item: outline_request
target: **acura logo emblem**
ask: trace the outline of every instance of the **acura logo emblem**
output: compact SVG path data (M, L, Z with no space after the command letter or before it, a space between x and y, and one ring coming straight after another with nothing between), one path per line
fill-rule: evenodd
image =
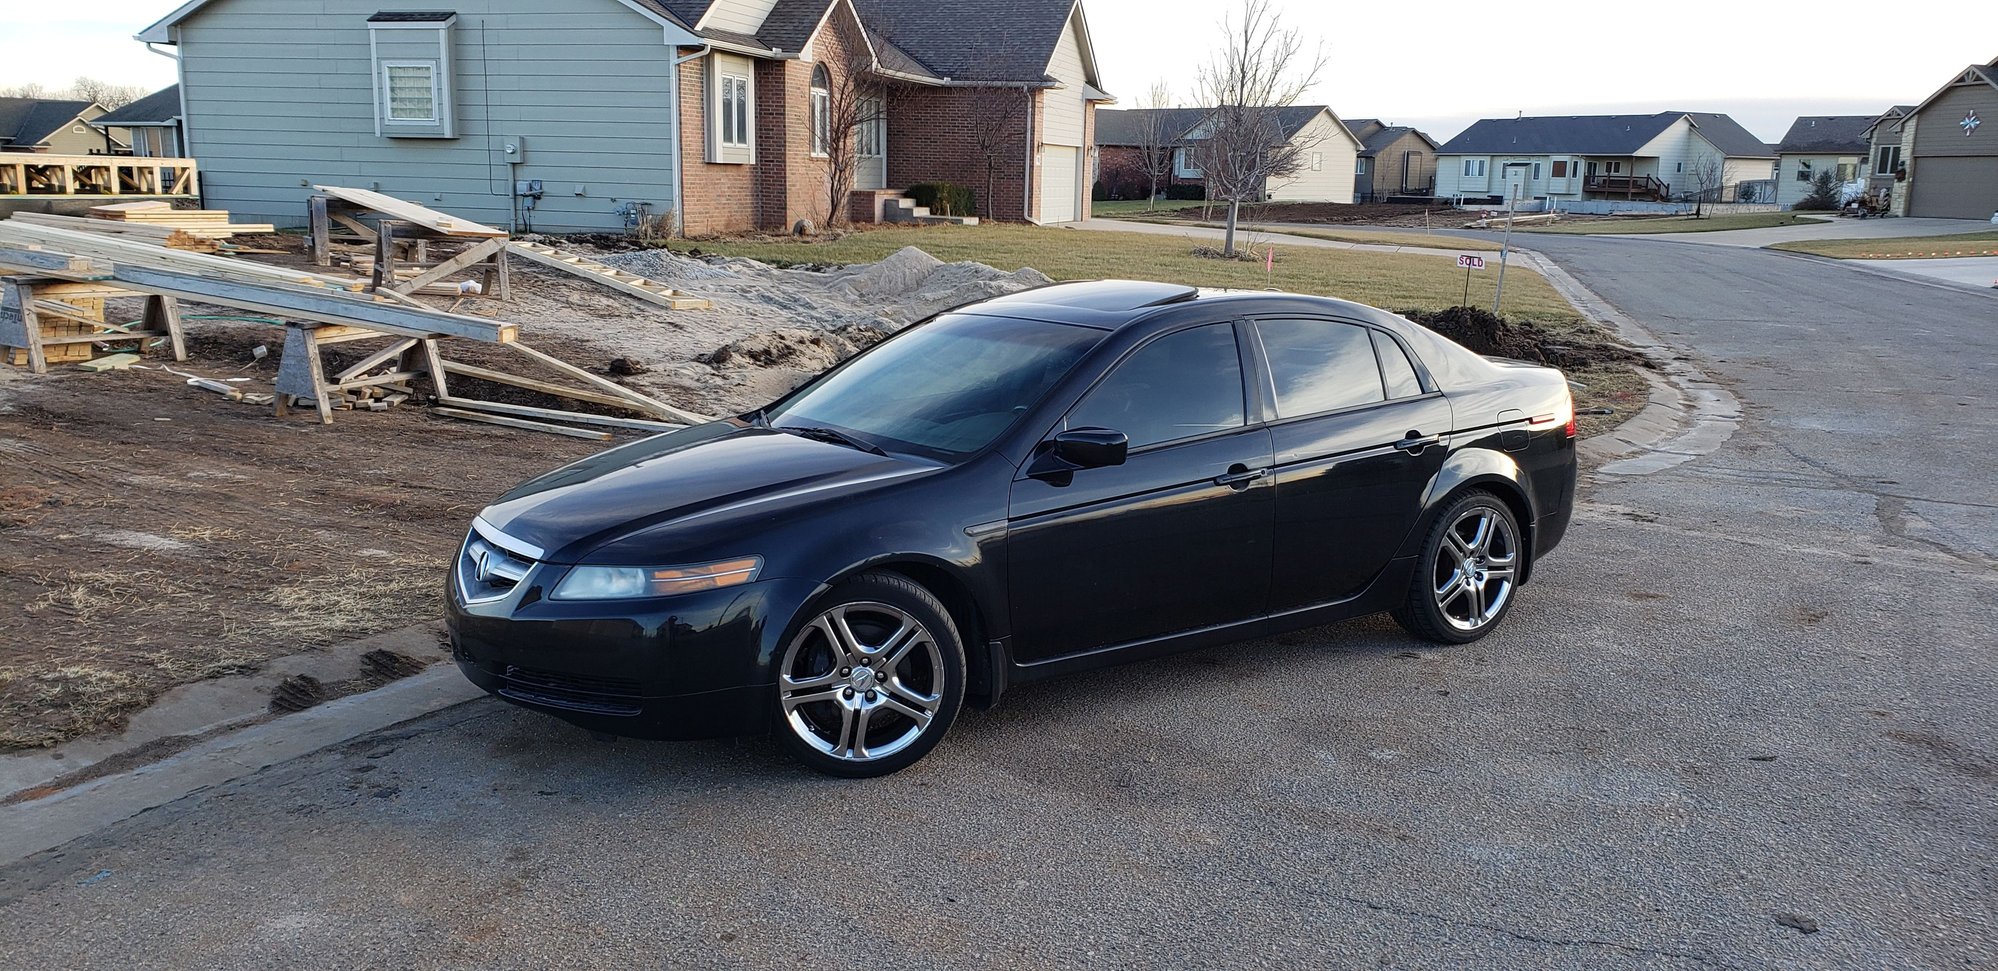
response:
M491 551L484 548L479 548L470 552L473 566L474 579L481 582L489 582L491 578L490 561Z

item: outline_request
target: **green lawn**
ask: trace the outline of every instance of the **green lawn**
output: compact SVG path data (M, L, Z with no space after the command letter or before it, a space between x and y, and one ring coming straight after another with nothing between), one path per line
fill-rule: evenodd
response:
M1206 242L1180 237L1001 224L966 227L878 228L824 241L769 237L672 242L674 250L745 256L777 265L873 262L912 244L945 261L975 260L1009 271L1030 265L1058 280L1121 278L1162 280L1207 287L1261 289L1270 286L1289 291L1329 295L1385 308L1439 309L1462 304L1466 275L1447 256L1278 246L1272 279L1266 277L1263 262L1226 261L1193 256L1193 248ZM1583 320L1536 272L1516 265L1509 270L1503 312L1554 327L1573 327ZM1497 275L1495 268L1470 274L1470 304L1490 307Z
M1092 216L1107 218L1124 218L1151 213L1165 213L1191 209L1196 210L1207 204L1200 200L1159 200L1150 204L1143 200L1119 200L1115 201L1095 201L1091 203Z
M1957 235L1871 239L1837 239L1789 242L1774 244L1770 248L1842 259L1911 259L1983 256L1998 256L1998 230Z
M1823 214L1817 214L1819 218L1810 218L1810 214L1791 212L1766 212L1708 216L1697 219L1688 217L1644 218L1619 218L1557 223L1543 226L1517 226L1514 231L1562 234L1603 234L1626 235L1686 233L1777 227L1824 221Z

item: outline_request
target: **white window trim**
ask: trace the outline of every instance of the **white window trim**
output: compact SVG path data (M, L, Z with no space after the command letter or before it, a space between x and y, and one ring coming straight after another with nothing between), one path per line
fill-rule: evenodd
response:
M750 78L744 75L717 72L718 83L717 112L717 141L724 148L750 148L752 140L750 133L756 123L753 104L754 94ZM742 112L729 111L730 92L736 86L734 82L740 82ZM742 130L737 132L738 140L730 140L727 133L730 121L740 118Z
M440 81L441 67L437 60L427 59L412 60L381 60L380 94L382 101L381 122L386 125L407 126L441 127L442 123L441 103L442 89ZM430 90L430 116L426 119L393 118L394 105L389 78L394 68L413 68L418 67L429 70Z
M1356 175L1368 175L1370 159L1362 157L1356 159Z
M862 100L862 119L857 126L855 156L859 158L872 159L885 157L886 137L885 101L879 97ZM874 142L872 153L867 150L870 133Z
M1322 153L1314 151L1311 155L1310 171L1321 171L1323 162Z
M1488 176L1488 160L1480 158L1465 158L1463 162L1461 172L1463 178L1483 178Z
M809 121L811 148L809 155L815 158L825 158L829 156L830 126L830 97L828 89L814 87L811 91L808 100L810 116Z

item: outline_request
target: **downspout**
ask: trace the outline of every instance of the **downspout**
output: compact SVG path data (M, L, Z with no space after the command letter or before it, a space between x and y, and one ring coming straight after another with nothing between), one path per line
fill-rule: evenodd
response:
M669 99L675 114L673 127L675 134L673 153L675 161L675 181L674 234L684 237L686 199L684 114L680 81L680 68L686 63L709 55L713 49L710 44L690 54L673 58L669 81ZM701 117L707 118L704 110Z
M184 62L180 55L157 49L156 42L148 41L143 44L148 51L175 61L176 81L180 102L180 116L178 128L178 156L190 159L194 157L191 142L191 127L188 121L187 101L188 89L185 80ZM201 208L207 209L205 179L198 189ZM171 30L177 42L179 28L174 26Z
M1035 168L1036 153L1034 123L1034 102L1032 89L1023 83L1021 89L1025 97L1026 169L1023 179L1023 220L1039 226L1040 221L1031 216L1031 205L1033 197L1033 181L1037 176Z

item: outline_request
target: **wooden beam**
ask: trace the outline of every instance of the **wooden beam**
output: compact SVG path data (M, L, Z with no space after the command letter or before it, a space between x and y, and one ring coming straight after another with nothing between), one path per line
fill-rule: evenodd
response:
M612 395L625 399L639 409L666 417L698 424L708 422L714 419L681 409L628 388L574 365L529 347L516 341L507 346L553 369L583 381Z
M610 432L569 427L450 407L435 407L431 409L433 414L498 425L597 441L609 441L612 436Z
M486 240L469 247L456 256L424 271L410 280L395 284L389 288L406 294L415 292L432 283L491 258L504 250L506 243L503 239Z
M505 238L509 234L505 231L460 218L410 202L369 190L319 185L314 185L312 189L361 208L381 213L399 220L406 221L445 235L465 237L488 237Z
M345 369L334 377L335 383L343 383L399 356L417 344L420 339L414 338L406 338L397 341L385 348L370 355L356 364Z
M569 388L547 382L508 373L442 359L439 364L446 373L536 391L553 396L630 410L639 410L631 403L621 398Z
M127 286L153 293L244 309L273 316L337 325L348 325L405 337L449 336L491 343L513 342L518 331L515 325L435 310L415 308L328 291L206 278L198 275L120 263L112 278Z
M25 270L34 270L62 274L66 276L86 276L93 279L105 279L110 275L110 268L101 262L85 257L20 246L10 246L0 245L0 265Z
M614 417L577 412L459 398L439 397L439 403L446 405L531 418L541 418L637 430L664 431L687 427L680 424Z
M629 273L584 257L561 252L550 247L519 241L508 243L509 252L554 269L559 270L674 310L710 309L713 303L707 299L693 296L637 274Z

